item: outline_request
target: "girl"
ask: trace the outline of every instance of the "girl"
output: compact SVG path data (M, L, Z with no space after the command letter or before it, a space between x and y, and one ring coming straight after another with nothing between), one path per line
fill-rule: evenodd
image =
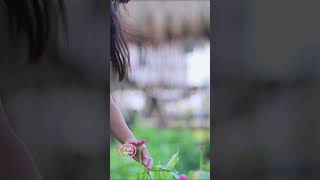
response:
M64 21L64 5L62 0L0 0L0 34L1 36L0 47L11 47L15 54L25 53L24 49L19 50L18 46L13 44L28 43L26 44L28 54L26 60L33 64L38 63L46 52L49 42L56 27L52 27L57 25L60 18ZM0 97L0 180L43 180L31 156L26 147L15 132L6 116ZM128 51L123 40L120 30L119 22L116 15L116 10L112 8L110 21L112 26L111 47L111 61L113 68L119 75L119 80L123 79L129 64ZM137 141L134 136L126 125L120 112L110 96L110 119L111 131L118 140L122 143L132 143ZM152 167L153 161L148 152L145 145L142 149L143 164L149 169ZM1 51L0 56L1 61L10 62L10 52L5 51ZM128 1L111 1L116 4ZM137 160L136 156L132 157Z
M110 42L111 50L111 62L113 70L118 74L120 82L123 79L127 72L130 65L130 58L128 49L123 37L118 17L116 13L119 3L126 3L130 0L112 0L110 22L111 30L110 34L111 38L111 44ZM130 130L127 126L119 109L113 100L110 94L110 126L111 132L121 143L126 144L133 143L137 143L136 139ZM149 154L147 149L145 145L142 145L141 153L142 155L142 164L148 169L146 170L150 170L153 164L153 160ZM133 158L138 161L138 155L136 154Z

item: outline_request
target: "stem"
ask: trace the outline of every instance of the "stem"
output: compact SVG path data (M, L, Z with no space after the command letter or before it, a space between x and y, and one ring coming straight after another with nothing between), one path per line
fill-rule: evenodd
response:
M200 152L200 169L202 172L203 168L203 154L204 153Z
M150 180L152 180L150 173L147 171L148 176Z
M145 166L142 164L142 160L141 155L142 157L141 153L142 155L141 146L139 146L138 149L138 153L139 163L143 165L141 166ZM150 173L147 171L148 178L151 180L152 180Z

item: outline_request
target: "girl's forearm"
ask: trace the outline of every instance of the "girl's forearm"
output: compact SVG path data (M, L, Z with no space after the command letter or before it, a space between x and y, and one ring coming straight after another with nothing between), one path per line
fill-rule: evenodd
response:
M118 107L113 100L111 94L110 97L110 125L111 133L122 143L124 143L128 141L129 140L135 140L135 138L133 134L129 128L128 127Z

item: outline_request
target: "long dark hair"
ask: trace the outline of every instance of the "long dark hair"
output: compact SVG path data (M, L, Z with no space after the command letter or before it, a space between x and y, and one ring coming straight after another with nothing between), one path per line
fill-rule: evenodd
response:
M28 62L33 63L37 63L42 55L46 52L50 38L56 32L55 30L58 20L62 20L62 22L66 27L65 18L65 8L63 0L0 0L7 10L9 19L9 27L14 37L18 37L21 33L25 33L29 47L29 55ZM128 48L124 38L118 15L118 6L122 3L128 3L129 0L111 0L111 11L110 15L111 35L111 40L110 44L112 69L118 74L119 80L123 80L130 67L130 57Z
M130 67L130 56L129 52L128 47L124 38L123 31L120 24L120 20L118 14L118 8L120 3L128 3L129 0L111 0L111 7L110 22L111 30L110 35L111 40L110 44L111 50L110 48L111 58L112 68L114 72L118 74L119 81L123 80L128 71Z
M51 35L53 35L53 32L58 32L52 27L57 25L57 20L62 19L65 23L65 8L63 0L0 0L4 6L7 11L9 20L9 27L10 31L15 39L24 33L28 43L28 50L29 54L28 63L37 63L42 55L45 53L48 46Z

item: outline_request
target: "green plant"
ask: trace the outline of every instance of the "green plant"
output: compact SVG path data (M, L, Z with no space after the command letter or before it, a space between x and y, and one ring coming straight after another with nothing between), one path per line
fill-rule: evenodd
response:
M146 169L145 171L145 169L138 173L137 176L137 180L143 180L147 179L152 180L174 180L172 179L178 180L179 178L182 174L178 172L175 168L175 166L179 160L179 152L176 152L170 159L168 163L165 165L160 165L153 166L153 167L149 173Z

